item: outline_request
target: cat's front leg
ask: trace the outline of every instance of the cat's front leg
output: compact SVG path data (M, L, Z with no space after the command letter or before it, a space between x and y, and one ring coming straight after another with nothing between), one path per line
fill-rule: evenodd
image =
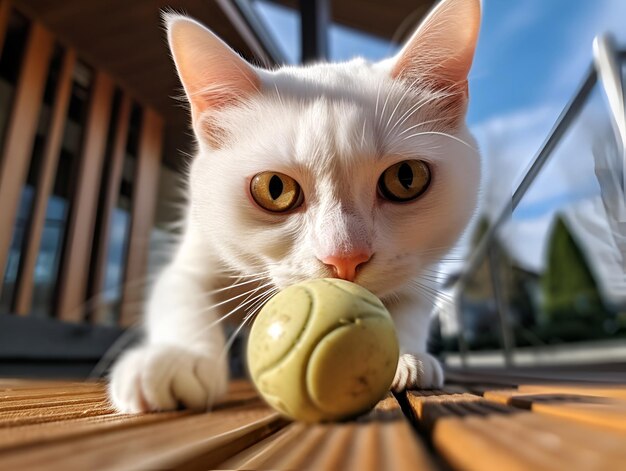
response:
M391 388L395 392L400 392L409 389L433 389L442 387L444 380L443 370L437 359L426 352L427 341L430 329L430 322L433 305L430 301L411 294L401 295L400 300L388 306L395 323L401 352L396 372Z
M144 327L146 336L142 344L124 353L114 366L110 376L109 395L113 404L120 412L131 413L177 409L181 406L198 410L205 410L211 407L215 400L225 394L228 384L228 368L224 334L211 307L212 301L205 293L207 267L197 255L191 260L187 260L183 252L160 276L154 288L148 304Z

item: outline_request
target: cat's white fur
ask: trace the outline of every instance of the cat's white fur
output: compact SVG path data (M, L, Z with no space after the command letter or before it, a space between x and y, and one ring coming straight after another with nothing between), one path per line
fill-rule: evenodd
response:
M408 387L439 387L444 380L440 365L425 351L435 290L429 268L435 266L457 240L475 209L481 162L464 121L467 97L466 78L473 56L480 15L480 0L444 0L428 17L396 57L375 64L359 59L344 63L261 70L246 63L210 32L190 18L171 14L166 17L170 46L190 104L199 149L189 174L190 202L184 235L171 264L160 274L146 309L144 344L125 353L114 367L109 391L115 407L124 412L171 409L180 405L203 410L226 391L227 375L224 334L217 320L239 302L248 308L257 308L268 288L280 288L301 280L332 276L334 272L319 259L366 249L374 258L359 268L356 281L383 299L392 313L403 352L393 386L397 391ZM388 167L407 158L429 162L433 181L425 194L411 203L397 204L382 200L376 192L378 177ZM304 194L304 205L289 214L271 214L254 205L248 191L251 176L268 170L285 173L298 181ZM258 289L222 305L220 288L236 281L247 283L239 289Z

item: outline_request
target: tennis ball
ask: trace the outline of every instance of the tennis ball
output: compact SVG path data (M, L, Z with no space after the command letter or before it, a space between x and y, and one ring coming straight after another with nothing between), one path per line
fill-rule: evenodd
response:
M381 301L369 291L355 284L339 279L315 279L287 287L274 296L262 309L251 328L247 351L248 367L257 389L268 403L280 412L294 419L309 422L331 421L353 417L372 408L388 391L394 377L399 355L399 348L392 319Z

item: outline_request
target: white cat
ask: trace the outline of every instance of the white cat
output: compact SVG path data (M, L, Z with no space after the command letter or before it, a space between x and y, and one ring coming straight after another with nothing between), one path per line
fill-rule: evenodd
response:
M472 62L480 21L480 0L443 0L426 18L397 56L375 64L358 58L349 62L263 70L250 65L202 25L182 15L165 15L170 48L189 102L198 151L189 172L189 205L184 235L172 261L159 277L147 305L144 343L122 355L111 374L110 395L115 407L124 412L173 409L181 405L204 410L226 391L228 377L224 336L219 320L239 304L253 314L275 290L305 279L336 276L356 282L382 298L395 318L402 354L392 389L441 387L444 376L438 362L425 351L434 296L432 269L456 242L474 212L480 176L480 159L464 121L468 98L467 75Z

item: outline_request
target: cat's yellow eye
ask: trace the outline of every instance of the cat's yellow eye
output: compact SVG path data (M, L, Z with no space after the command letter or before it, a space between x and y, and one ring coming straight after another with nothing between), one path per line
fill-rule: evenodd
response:
M418 160L405 160L391 166L383 172L378 181L378 189L381 196L388 200L395 202L405 202L415 199L424 193L430 184L431 178L431 174L429 166L425 162Z
M252 196L254 200L258 205L267 210L273 212L285 212L295 208L301 204L303 200L302 193L300 186L293 178L281 173L268 171L257 174L251 181L250 190Z

